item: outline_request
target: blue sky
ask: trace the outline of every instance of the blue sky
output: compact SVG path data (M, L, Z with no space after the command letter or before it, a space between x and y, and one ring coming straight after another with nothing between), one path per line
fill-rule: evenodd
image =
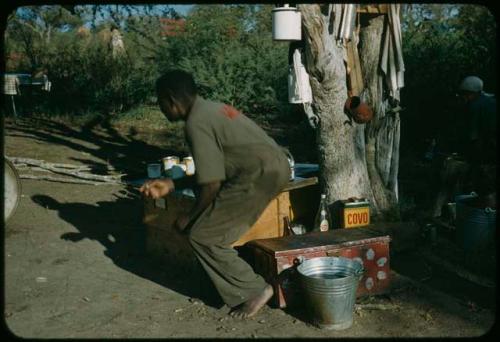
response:
M191 9L193 5L171 5L174 9L177 12L182 15L186 15L190 8Z

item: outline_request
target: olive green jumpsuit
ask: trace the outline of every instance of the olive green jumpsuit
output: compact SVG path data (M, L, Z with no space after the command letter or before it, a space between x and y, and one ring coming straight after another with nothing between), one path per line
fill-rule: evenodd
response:
M215 199L200 215L192 225L189 234L189 240L199 261L210 277L223 300L228 306L234 307L261 293L267 284L262 277L254 272L251 266L238 256L237 252L231 245L241 237L257 220L270 201L279 194L288 182L290 175L290 169L285 152L258 125L231 106L206 100L197 96L186 122L186 137L192 153L196 169L196 180L199 185L217 181L221 181L221 187Z

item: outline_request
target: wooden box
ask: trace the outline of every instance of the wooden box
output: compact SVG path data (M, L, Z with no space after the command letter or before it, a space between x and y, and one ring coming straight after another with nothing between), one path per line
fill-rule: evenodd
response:
M144 199L144 217L143 221L147 229L146 240L146 246L148 253L166 260L175 262L181 267L187 267L194 266L197 262L185 235L179 233L172 227L175 220L180 214L187 213L194 204L195 197L176 192L161 200ZM288 184L284 190L270 202L255 224L237 241L232 245L236 247L241 246L250 240L271 238L283 236L284 226L284 218L287 217L291 220L299 219L310 220L314 218L319 202L319 193L316 176L308 178L298 178Z
M300 301L301 291L297 275L296 267L300 257L307 259L325 256L340 256L357 259L363 263L365 272L358 286L357 296L381 294L389 290L390 281L389 248L390 236L382 234L377 230L366 227L362 229L338 229L325 232L313 232L302 235L290 236L278 238L255 240L245 244L246 253L256 272L263 276L274 288L275 294L273 300L275 306L282 308L293 305Z

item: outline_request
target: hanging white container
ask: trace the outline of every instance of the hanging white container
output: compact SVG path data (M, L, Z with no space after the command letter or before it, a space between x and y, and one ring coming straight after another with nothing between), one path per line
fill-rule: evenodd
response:
M272 10L272 32L273 40L290 41L299 41L302 39L301 34L301 13L294 7L289 7L287 3L282 7L278 7Z
M289 66L288 85L288 92L289 102L294 104L299 103L312 103L312 92L309 80L309 76L304 66L301 62L301 55L298 49L295 49L293 56L293 65Z

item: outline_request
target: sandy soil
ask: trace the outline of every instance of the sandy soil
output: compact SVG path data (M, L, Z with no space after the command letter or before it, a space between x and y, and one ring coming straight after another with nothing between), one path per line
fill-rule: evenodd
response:
M152 258L145 251L145 230L142 224L143 206L140 198L132 189L119 185L83 185L23 179L20 203L14 215L5 227L4 253L5 269L4 312L7 327L12 334L26 338L111 338L161 338L184 337L198 338L325 337L476 337L488 333L495 323L495 289L482 287L465 281L434 266L425 264L409 251L391 256L393 271L393 288L389 294L358 299L353 324L349 329L338 331L322 330L310 324L310 318L304 308L280 309L267 306L255 317L244 321L228 317L228 307L213 304L198 295L191 286L189 276ZM90 127L85 131L52 122L5 123L5 154L12 157L34 158L54 162L96 166L111 165L118 169L139 174L147 161L168 154L166 146L138 134L132 137L102 126ZM366 304L384 304L389 310L368 309Z

